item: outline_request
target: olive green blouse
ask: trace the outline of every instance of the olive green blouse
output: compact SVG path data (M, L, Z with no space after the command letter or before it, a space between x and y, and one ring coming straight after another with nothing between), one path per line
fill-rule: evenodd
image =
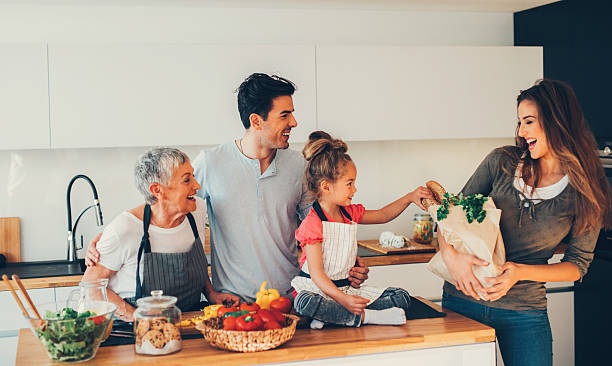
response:
M477 168L462 190L465 195L478 193L492 197L497 207L502 210L500 229L504 241L507 261L531 265L546 264L559 244L564 243L568 246L562 261L575 264L580 271L581 277L585 275L593 258L593 254L600 228L599 226L578 236L573 234L574 206L577 194L570 184L559 195L535 204L513 186L513 176L506 172L514 172L511 161L506 160L500 147L491 152ZM545 282L525 281L518 281L505 296L496 301L476 301L487 306L515 310L527 310L546 309ZM474 301L474 299L465 295L446 281L443 288L446 294Z

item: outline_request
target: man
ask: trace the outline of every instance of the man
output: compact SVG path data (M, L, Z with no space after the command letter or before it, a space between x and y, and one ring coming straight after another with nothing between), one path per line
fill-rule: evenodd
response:
M295 90L294 84L288 80L277 76L256 73L249 76L238 88L238 108L245 133L241 138L200 153L193 163L194 175L201 187L197 194L207 201L207 210L211 232L211 266L213 287L218 291L234 294L246 301L253 301L263 281L267 281L270 287L278 289L283 295L290 296L290 280L298 274L298 252L295 240L298 219L303 219L309 211L312 200L308 198L303 187L304 159L299 152L288 149L291 130L298 125L293 115L294 109L292 96ZM368 276L369 269L359 260L360 265L352 269L350 279L354 287L358 287ZM96 259L95 250L89 249L88 259Z

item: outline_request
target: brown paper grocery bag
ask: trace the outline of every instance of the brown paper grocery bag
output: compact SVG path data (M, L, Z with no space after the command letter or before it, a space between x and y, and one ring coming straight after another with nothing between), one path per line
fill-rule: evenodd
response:
M472 269L475 276L484 287L491 287L489 283L485 281L485 277L497 277L501 272L500 268L505 262L505 249L499 226L501 210L497 209L491 197L482 205L487 214L482 223L475 221L468 223L462 206L455 206L449 207L449 213L446 218L438 222L437 217L438 204L430 206L428 211L437 223L447 242L460 252L473 255L490 263L487 267L474 265ZM428 269L443 279L451 283L454 282L442 258L441 252L437 252L428 264ZM482 300L488 300L486 294L478 293Z

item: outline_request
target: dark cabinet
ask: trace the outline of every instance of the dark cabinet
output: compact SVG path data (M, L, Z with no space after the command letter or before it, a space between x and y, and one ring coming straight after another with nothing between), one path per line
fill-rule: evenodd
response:
M612 102L612 6L609 1L579 0L557 2L514 14L514 33L516 46L543 46L544 60L544 77L566 81L573 87L583 108L585 115L601 149L605 146L612 146L612 114L609 109Z

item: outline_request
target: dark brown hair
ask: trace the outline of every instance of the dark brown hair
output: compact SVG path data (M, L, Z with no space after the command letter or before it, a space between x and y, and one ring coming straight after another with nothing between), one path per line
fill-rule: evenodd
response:
M303 149L303 154L307 162L306 170L304 176L305 183L308 190L315 198L319 198L320 183L324 180L331 182L335 182L342 174L347 162L352 161L351 157L347 154L348 148L347 144L343 140L333 138L327 133L323 131L315 131L309 135L309 140Z
M610 188L597 152L597 145L583 114L582 109L572 88L567 84L561 81L544 79L536 81L535 85L526 90L521 91L517 98L517 107L522 101L527 100L534 102L537 106L539 113L539 121L547 139L549 151L559 160L563 172L568 175L570 184L578 194L576 199L575 208L574 234L578 235L599 225L610 226L611 197ZM503 149L514 163L512 175L518 163L522 162L521 176L526 182L532 179L534 188L539 184L542 172L537 160L531 158L527 143L524 139L519 137L520 122L516 130L515 138L519 151L515 149Z

